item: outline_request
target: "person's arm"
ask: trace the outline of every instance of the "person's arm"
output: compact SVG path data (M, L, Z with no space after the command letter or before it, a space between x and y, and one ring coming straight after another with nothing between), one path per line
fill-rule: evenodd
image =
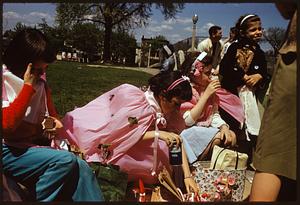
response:
M235 145L235 139L232 139L232 134L229 128L229 126L221 117L218 111L215 111L212 117L212 119L211 126L219 129L220 131L220 137L222 141L223 141L225 145Z
M191 174L187 157L183 143L181 148L182 150L182 166L184 177L184 181L186 188L187 193L190 193L192 191L195 193L199 193L200 190L197 184L193 178Z
M255 57L255 61L258 68L259 69L254 68L254 69L252 68L251 74L247 75L245 75L244 79L247 86L252 87L256 86L261 86L263 87L265 83L268 83L268 81L267 64L264 52L261 50L256 51L258 52Z
M211 81L205 90L198 100L197 104L190 110L185 112L184 114L184 118L187 126L191 126L189 121L193 121L195 122L200 118L203 111L203 109L206 103L210 96L214 94L219 87L220 89L220 83L218 80L215 80Z
M2 126L4 133L11 132L15 130L18 126L22 120L24 116L31 99L31 98L35 92L35 91L32 85L35 81L36 77L35 75L31 73L32 63L29 63L23 77L24 81L24 84L22 89L16 98L9 106L2 109Z
M24 84L23 88L22 89L17 97L8 107L2 108L2 127L4 132L11 132L15 130L18 126L22 120L24 116L31 99L31 98L35 92L32 86L28 84Z
M171 132L163 131L160 130L159 133L159 139L160 139L166 142L168 146L170 146L175 143L178 147L181 142L181 139L179 135L176 134ZM155 131L147 131L144 135L142 139L143 140L154 139L155 135Z
M47 104L49 115L58 119L59 117L56 110L53 102L51 92L51 90L46 84L45 88L46 92Z

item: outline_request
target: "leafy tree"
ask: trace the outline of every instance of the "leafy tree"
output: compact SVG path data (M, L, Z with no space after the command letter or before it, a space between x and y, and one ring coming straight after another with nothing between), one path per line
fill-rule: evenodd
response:
M266 30L263 35L264 37L264 41L268 42L272 47L274 51L274 52L275 57L278 53L279 48L283 41L285 33L285 29L278 27L271 27Z
M27 25L20 23L22 22L17 22L14 28L14 30L16 33L20 31L21 30L26 29L24 28L28 28L28 26L25 26Z
M112 36L112 41L111 45L113 61L116 62L119 60L121 60L122 61L124 57L126 60L126 64L129 65L133 65L135 60L135 50L137 45L136 40L133 35L128 34L126 31L121 31L123 32L114 32Z
M92 23L84 23L80 22L80 23L75 24L72 29L71 34L72 35L70 39L72 41L72 45L78 49L87 53L92 53L90 54L98 53L102 50L100 50L101 46L101 43L100 43L103 38L103 31L96 27L96 25Z
M113 30L115 30L119 28L124 29L131 29L137 26L143 26L147 25L147 21L152 14L153 5L154 6L161 11L164 15L166 19L170 18L174 18L176 13L180 11L184 8L184 4L180 3L171 3L168 1L161 3L116 3L112 1L109 3L58 3L56 10L57 13L56 20L60 26L65 27L75 24L79 22L90 21L95 23L104 28L104 60L105 62L109 61L111 54L111 42Z
M42 22L37 25L37 28L43 32L47 37L56 51L63 50L64 48L64 41L65 39L63 34L58 27L51 27L49 26L44 18L42 18Z
M162 47L162 42L168 42L165 36L161 35L154 37L151 43L151 48L152 50L156 50Z
M22 22L17 22L14 28L13 29L13 30L10 29L5 31L3 34L2 40L3 50L5 50L11 40L13 39L17 32L18 32L28 27L29 26L25 26L27 25L20 23Z

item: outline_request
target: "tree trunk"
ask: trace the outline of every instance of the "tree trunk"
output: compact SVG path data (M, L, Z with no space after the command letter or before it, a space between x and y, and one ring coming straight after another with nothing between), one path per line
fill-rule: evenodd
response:
M104 48L103 59L105 63L108 62L110 62L111 52L111 46L112 30L112 18L110 17L105 17L105 29L104 44Z

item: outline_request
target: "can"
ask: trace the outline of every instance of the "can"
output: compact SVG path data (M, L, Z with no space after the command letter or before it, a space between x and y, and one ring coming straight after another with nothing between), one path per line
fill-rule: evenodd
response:
M169 153L169 161L171 165L181 165L182 163L182 151L180 146L176 147L178 146L174 145L171 148L170 146Z

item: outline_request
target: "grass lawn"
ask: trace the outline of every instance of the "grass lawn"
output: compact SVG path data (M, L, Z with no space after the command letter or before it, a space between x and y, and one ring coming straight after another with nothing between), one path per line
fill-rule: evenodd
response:
M124 83L127 83L135 85L139 87L143 85L147 85L147 81L152 75L148 74L148 73L131 70L112 68L96 67L89 67L85 64L74 62L65 62L57 62L49 65L47 72L47 80L52 90L53 101L60 116L64 116L66 112L73 110L76 107L81 107L105 92Z

